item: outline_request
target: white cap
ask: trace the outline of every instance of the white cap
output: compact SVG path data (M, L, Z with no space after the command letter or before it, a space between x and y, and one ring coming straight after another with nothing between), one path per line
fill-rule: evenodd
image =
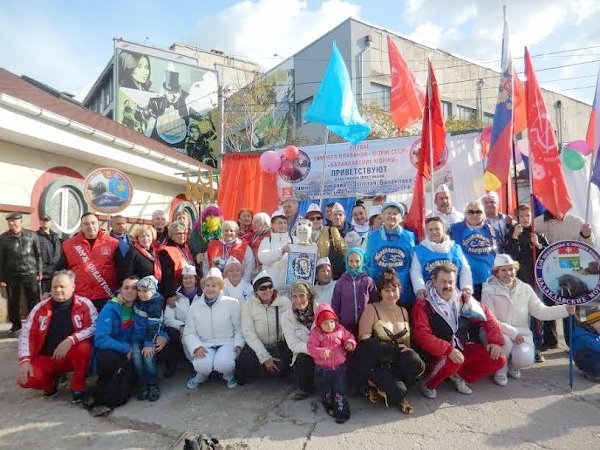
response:
M227 260L225 264L224 269L228 268L226 267L232 264L237 264L243 267L241 262L235 257L234 256L230 256Z
M382 212L382 205L374 205L376 206L372 206L369 210L368 217L370 218L374 216L380 215Z
M494 259L493 266L494 269L497 268L504 266L513 265L515 262L511 256L507 254L497 254Z
M182 276L197 276L197 274L195 266L188 264L187 264L183 267L182 272Z
M436 188L434 193L436 194L441 193L450 193L450 191L447 185L445 184L441 184Z
M333 206L331 210L332 212L335 211L340 211L344 213L345 213L344 207L339 203L337 201Z
M217 278L221 280L223 280L223 277L221 272L218 268L214 267L212 268L210 268L206 276L207 280L209 278Z
M285 218L286 217L283 211L284 210L277 209L271 216L271 220L273 220L276 218L281 217Z
M486 199L490 199L494 201L495 203L499 203L499 197L497 193L493 191L487 193L480 199L483 201Z
M315 203L311 203L308 207L308 208L304 216L306 218L312 213L318 213L322 216L324 215L320 209L319 205Z
M329 258L327 257L321 257L317 262L316 266L317 270L320 266L324 265L327 265L331 266L331 262Z

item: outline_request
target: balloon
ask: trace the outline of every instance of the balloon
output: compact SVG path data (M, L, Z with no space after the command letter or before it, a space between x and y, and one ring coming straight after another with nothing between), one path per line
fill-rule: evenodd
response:
M287 145L283 150L283 154L284 158L290 161L293 161L297 159L299 155L299 149L295 146L291 145Z
M582 155L586 156L592 153L592 150L587 141L583 140L577 140L566 144L566 147L569 149L579 153Z
M582 169L585 165L585 160L583 156L579 153L575 151L568 148L564 148L562 152L562 158L565 166L572 170L578 170Z
M489 172L485 172L483 177L484 187L487 191L495 191L501 188L502 185L499 179L493 174Z
M279 155L274 151L270 150L265 152L260 156L259 163L262 170L267 173L276 173L279 169L281 165L281 159Z

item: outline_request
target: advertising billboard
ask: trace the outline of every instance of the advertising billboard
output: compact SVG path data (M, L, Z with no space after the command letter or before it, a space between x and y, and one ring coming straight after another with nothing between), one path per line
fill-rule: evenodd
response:
M132 129L172 147L178 151L213 167L217 167L217 159L219 149L217 131L217 91L218 87L216 71L208 70L197 67L195 59L174 53L124 41L118 39L115 43L115 77L116 83L115 112L114 116L116 121Z

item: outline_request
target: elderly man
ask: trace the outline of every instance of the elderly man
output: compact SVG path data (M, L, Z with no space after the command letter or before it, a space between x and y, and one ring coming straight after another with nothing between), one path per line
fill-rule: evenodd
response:
M444 263L434 269L427 297L416 300L412 310L413 320L412 337L417 348L426 355L427 367L422 379L421 390L425 397L433 399L437 394L436 388L448 378L453 381L458 392L468 395L473 392L467 383L472 383L491 375L506 365L506 358L503 351L504 339L499 323L487 307L476 302L472 297L468 297L467 303L463 305L463 298L456 287L457 268L453 265ZM486 343L479 343L481 329L485 332ZM471 317L466 317L465 306L472 307Z
M347 234L354 229L351 224L346 221L346 216L344 208L341 204L336 202L333 206L331 210L331 226L337 228L343 239Z
M60 258L61 254L61 243L58 234L51 229L52 220L49 215L43 215L40 220L40 226L36 233L38 238L43 265L43 269L41 287L43 293L50 292L51 281L56 265Z
M127 222L126 218L121 215L115 215L111 217L111 227L110 236L118 240L119 246L119 255L121 258L125 258L130 250L134 247L134 241L132 237L127 233Z
M65 270L54 273L51 285L51 297L39 303L30 313L20 338L18 347L19 365L17 381L22 387L42 390L45 397L54 397L57 393L57 378L62 373L73 372L71 387L73 403L79 403L85 395L85 377L89 367L92 355L92 346L91 339L94 335L97 316L96 308L88 299L74 294L75 288L75 273Z
M294 198L285 198L281 203L281 209L282 209L288 224L288 232L295 237L296 233L296 228L298 224L298 219L301 218L298 213L298 201Z
M152 225L155 229L157 233L156 243L160 245L164 245L168 239L168 220L165 211L161 210L155 210L152 214Z
M484 206L485 220L488 223L493 227L496 232L496 236L498 245L498 253L504 253L504 249L507 231L507 216L499 212L498 208L499 202L499 197L497 193L492 191L485 194L481 200Z
M74 272L78 280L76 289L78 295L91 299L98 312L102 307L113 295L118 286L117 276L116 257L119 245L118 241L107 234L104 230L100 229L98 217L94 213L88 212L81 215L81 231L71 238L63 242L63 254L57 266L58 269L68 268Z
M439 217L445 224L446 231L453 224L464 220L464 215L456 210L453 206L452 200L450 195L450 191L447 185L441 184L435 191L434 203L435 205L432 211L427 216L427 218L434 217Z
M20 306L21 286L24 290L27 304L28 312L32 310L35 304L39 299L39 292L38 283L42 278L42 258L38 238L34 232L23 228L22 223L22 213L14 212L6 216L9 230L0 235L0 286L8 289L8 317L12 325L9 334L13 334L22 329Z

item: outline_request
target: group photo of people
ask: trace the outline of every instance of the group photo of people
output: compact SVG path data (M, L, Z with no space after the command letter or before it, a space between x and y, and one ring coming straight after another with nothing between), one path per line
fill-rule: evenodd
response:
M433 210L427 213L423 240L405 226L406 205L381 196L356 201L348 212L341 203L311 203L303 216L296 198L283 198L275 212L240 209L235 218L226 218L218 204L202 205L195 223L185 210L170 217L164 210L153 211L151 223L129 224L123 215L111 215L105 224L93 211L82 214L80 231L61 242L51 228L52 217L44 216L36 233L23 227L21 212L6 215L8 230L0 236L0 286L7 288L11 335L19 338L17 383L20 387L40 390L44 397L55 398L62 389L70 390L72 402L86 407L95 415L104 415L131 400L160 402L162 384L181 383L181 388L201 392L204 385L221 383L224 389L250 389L257 379L274 378L295 402L316 396L326 413L338 423L347 422L358 396L410 415L416 411L410 399L417 395L434 400L442 383L450 383L460 394L472 395L472 385L487 377L502 388L525 375L521 369L544 363L544 352L570 342L575 365L586 379L600 383L600 308L596 301L580 307L556 304L541 292L534 279L534 255L552 243L564 239L596 245L592 226L570 212L560 220L547 213L535 218L530 206L522 203L511 216L499 213L499 196L493 191L469 202L460 211L453 203L450 189L443 184L435 189ZM290 253L305 256L302 279L290 279ZM574 332L561 343L556 321L574 317ZM26 298L27 317L21 317L21 290Z

